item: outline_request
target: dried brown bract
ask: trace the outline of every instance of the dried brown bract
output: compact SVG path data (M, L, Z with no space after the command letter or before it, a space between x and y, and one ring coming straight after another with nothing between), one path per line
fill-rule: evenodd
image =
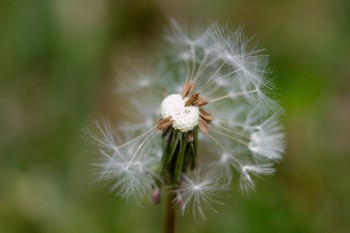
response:
M170 118L172 117L169 117L159 120L156 126L159 129L164 131L165 132L171 127L174 121Z

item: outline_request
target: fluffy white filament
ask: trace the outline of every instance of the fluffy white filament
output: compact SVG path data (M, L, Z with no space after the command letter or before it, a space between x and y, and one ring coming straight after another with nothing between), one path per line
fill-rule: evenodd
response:
M185 213L190 211L197 215L204 217L204 209L214 210L212 204L219 203L220 195L232 181L235 174L239 174L241 190L247 191L255 188L254 176L274 174L273 163L281 159L284 149L284 138L283 129L279 123L280 107L268 94L273 91L273 86L266 76L267 57L262 55L248 44L248 39L243 36L241 27L236 31L214 24L204 29L186 30L175 21L171 21L171 29L166 36L168 46L165 57L159 59L159 64L153 69L146 67L144 74L138 65L136 69L136 76L129 76L118 81L117 92L124 96L128 92L132 97L130 103L122 103L123 109L128 111L131 119L140 120L131 122L129 127L120 134L113 134L111 126L108 122L96 123L96 130L86 130L87 138L98 146L101 160L96 164L99 169L100 179L113 182L112 189L116 189L118 194L126 198L134 197L139 199L152 196L152 190L156 184L161 157L161 132L154 127L159 119L171 116L174 121L173 127L183 132L191 130L198 125L199 116L198 107L184 107L184 101L180 94L182 86L187 83L195 83L194 92L198 92L209 104L203 107L214 117L206 134L200 134L199 151L198 158L200 162L201 172L194 171L193 174L183 174L182 184L173 190L177 196L177 200ZM145 95L151 96L151 103L145 99ZM164 94L177 93L164 98Z

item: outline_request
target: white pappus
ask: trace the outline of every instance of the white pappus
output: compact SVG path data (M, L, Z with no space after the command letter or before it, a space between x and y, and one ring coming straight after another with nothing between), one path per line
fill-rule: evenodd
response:
M99 170L100 179L112 182L112 186L122 198L138 200L151 199L157 204L160 199L161 187L166 186L175 196L174 201L185 213L190 212L205 218L205 209L214 210L213 204L220 203L221 193L228 191L237 173L240 177L239 182L242 191L248 191L255 188L253 176L274 174L273 164L281 159L284 152L284 134L279 118L283 111L277 102L268 95L273 91L273 84L266 77L267 56L261 55L256 49L249 50L248 39L242 34L242 28L232 32L227 26L213 24L204 29L186 32L174 19L165 37L167 49L153 70L148 66L145 75L140 69L140 65L136 67L136 76L130 77L125 76L117 81L117 94L132 96L123 103L133 121L114 134L109 121L96 122L95 127L85 129L85 137L97 145L100 160L95 164Z

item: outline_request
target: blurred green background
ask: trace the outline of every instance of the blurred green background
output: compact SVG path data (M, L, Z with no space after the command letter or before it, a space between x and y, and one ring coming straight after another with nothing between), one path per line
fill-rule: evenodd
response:
M284 161L279 164L277 174L258 181L257 191L248 196L242 196L236 186L225 206L218 206L219 214L208 214L208 221L195 220L190 216L178 217L177 232L225 233L232 232L248 233L269 232L306 232L343 233L350 232L350 0L301 0L281 1L277 0L171 1L71 0L0 0L0 232L100 233L123 232L139 233L162 232L164 205L154 206L148 202L141 208L132 203L125 203L112 193L101 183L94 184L95 178L92 174L90 165L92 157L83 153L87 148L81 137L81 130L95 119L108 118L115 122L120 118L117 109L124 103L113 94L115 73L122 66L124 57L137 57L140 51L152 51L161 37L169 16L175 16L190 24L209 19L235 26L245 24L245 34L253 35L270 56L270 65L277 84L281 102L287 112L285 119L288 145Z

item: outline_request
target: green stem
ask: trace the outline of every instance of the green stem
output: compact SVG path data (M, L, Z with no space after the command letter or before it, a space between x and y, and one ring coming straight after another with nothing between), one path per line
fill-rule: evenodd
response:
M167 198L166 217L165 229L165 233L174 233L175 231L175 225L176 209L174 205L175 194L169 191Z
M164 179L165 183L169 188L167 196L166 212L165 223L165 233L174 233L175 229L176 207L173 205L176 201L176 193L170 190L177 187L181 182L181 177L183 173L190 169L194 169L196 163L198 142L198 126L193 131L189 132L183 132L176 130L170 129L172 130L163 134L163 153L161 169L161 175Z

